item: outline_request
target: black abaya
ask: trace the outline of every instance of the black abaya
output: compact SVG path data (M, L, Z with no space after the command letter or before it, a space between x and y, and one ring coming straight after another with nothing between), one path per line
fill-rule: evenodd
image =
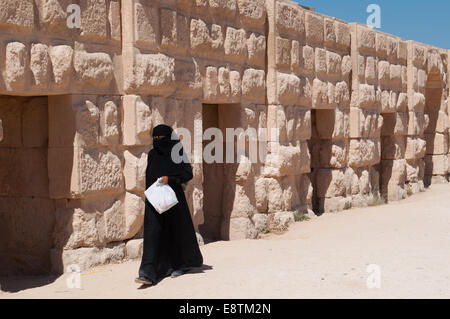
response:
M145 203L144 232L143 254L139 274L140 277L145 277L156 283L168 276L175 270L187 270L191 268L203 266L203 258L199 248L193 224L184 192L181 185L192 179L192 166L188 163L175 164L167 154L158 151L154 148L148 154L148 160L146 172L146 189L152 185L160 176L168 176L168 183L174 191L179 202L173 207L160 215L151 205L146 198Z

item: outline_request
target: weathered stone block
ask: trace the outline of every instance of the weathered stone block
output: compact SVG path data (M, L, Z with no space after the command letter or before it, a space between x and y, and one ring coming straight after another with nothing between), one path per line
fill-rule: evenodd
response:
M288 34L292 32L295 34L303 34L305 31L305 24L304 11L297 6L289 3L277 2L276 5L276 22L280 30Z
M22 27L28 29L33 28L34 24L34 10L33 1L29 0L0 0L0 24L4 24L17 26Z
M244 62L247 58L247 54L246 31L243 29L235 29L229 26L226 31L226 35L224 43L225 57L231 60L235 61Z
M415 137L407 137L406 149L405 154L405 158L408 160L420 159L420 158L424 157L426 149L426 143L423 139Z
M375 50L376 46L376 32L366 27L358 26L357 29L357 33L358 43L357 43L359 50L364 51L372 52Z
M348 49L350 45L351 39L349 24L338 21L335 21L334 26L335 24L336 42L337 46L344 49Z
M246 99L263 103L265 99L265 72L262 70L258 70L250 68L245 70L242 79L242 96Z
M430 134L429 133L424 135L425 136L426 144L426 154L429 155L436 155L447 154L449 150L449 145L448 134L440 134L442 133Z
M77 187L74 189L75 193L84 195L92 193L105 192L120 192L123 188L123 178L121 158L116 154L110 151L97 149L87 150L75 149L73 165L74 173L78 172L78 178L71 182L73 183L78 183Z
M55 46L50 48L49 53L50 58L53 70L53 77L56 85L61 87L65 87L69 84L71 76L72 70L73 53L73 49L69 46L65 45Z
M138 54L136 57L134 77L131 82L126 85L127 90L135 88L143 90L147 90L153 93L166 93L171 92L175 89L173 85L175 78L175 62L174 58L173 58L160 53L156 54Z
M350 167L367 167L379 163L381 158L381 144L379 139L350 139L348 163Z
M273 152L267 155L266 160L266 165L264 169L264 175L267 177L278 177L290 175L299 175L310 172L310 155L307 144L306 142L301 142L294 146L289 146L277 145L277 147L272 149Z
M359 86L359 90L358 94L359 98L359 103L360 107L369 109L374 107L375 105L376 99L375 88L373 85L361 84Z
M241 20L242 21L250 25L260 25L264 24L266 14L265 5L265 0L238 0L237 3Z
M124 167L125 189L129 191L145 191L145 175L147 164L147 153L145 152L138 153L126 150L124 153L125 164Z
M317 192L317 196L321 198L329 198L346 195L344 194L346 189L344 180L344 171L339 169L318 169L316 178Z
M405 154L406 144L406 138L402 136L386 136L382 138L382 160L386 159L395 160L404 158Z
M48 47L43 44L32 44L31 51L30 68L33 74L33 84L37 86L44 86L48 85L49 80L50 62L48 51Z
M313 13L306 11L305 14L306 37L306 40L312 43L322 43L324 40L324 21L323 17Z
M247 40L248 56L248 60L250 64L255 64L259 66L263 66L265 61L266 41L266 39L264 35L257 36L253 32Z
M112 39L117 41L121 41L121 11L120 2L118 1L111 1L109 6L108 17L109 24L110 28L111 37Z
M289 39L285 39L280 37L277 37L276 42L276 48L277 46L276 55L276 63L279 68L286 68L290 66L291 60L291 42Z
M329 51L327 51L327 74L330 76L340 76L341 72L341 66L342 60L340 55Z
M86 85L93 85L97 87L101 87L108 86L111 82L113 78L113 65L112 60L109 54L101 52L89 53L85 51L75 50L73 61L74 70L75 70L79 81Z
M294 104L299 99L300 95L300 79L296 76L292 74L287 74L279 72L277 74L277 82L279 98L280 103L285 104Z
M135 38L138 43L155 44L157 43L157 37L159 33L158 18L158 13L156 7L151 7L145 6L140 3L135 3L134 6L135 23L134 27L135 33Z
M425 175L446 175L448 172L449 165L448 164L448 156L446 155L426 155L425 158Z
M127 95L123 97L123 136L123 145L143 145L152 143L150 134L154 124L153 121L151 107L143 101L140 96L132 95Z
M318 109L323 108L327 108L328 106L328 85L327 83L322 81L317 78L315 78L313 82L312 93L312 107Z
M28 56L26 47L23 43L17 42L11 42L6 45L6 54L4 76L7 85L13 89L18 88L16 89L22 88L25 84L26 68Z
M380 61L378 64L378 79L381 85L388 86L389 86L390 78L390 66L389 62L385 61Z
M107 34L107 11L106 0L81 0L81 35L84 36L106 38Z

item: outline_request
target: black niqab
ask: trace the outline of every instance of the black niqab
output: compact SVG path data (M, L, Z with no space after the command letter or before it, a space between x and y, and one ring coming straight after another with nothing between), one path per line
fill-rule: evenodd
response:
M160 136L164 138L153 140L153 149L149 151L146 173L146 188L150 187L159 177L168 176L168 183L175 192L179 203L160 215L151 205L146 198L145 203L144 232L143 254L138 276L146 277L156 283L168 276L175 270L185 270L202 266L203 258L199 248L191 216L182 186L193 178L191 165L186 160L176 164L172 159L171 153L174 146L182 142L174 135L172 140L172 128L166 125L159 125L154 128L152 133L153 137ZM183 148L181 148L179 153L185 156Z

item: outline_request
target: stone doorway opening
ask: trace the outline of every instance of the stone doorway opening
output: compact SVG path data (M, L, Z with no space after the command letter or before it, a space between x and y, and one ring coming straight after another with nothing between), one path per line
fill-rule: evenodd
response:
M229 233L229 222L235 191L235 185L234 180L237 167L236 161L229 163L226 162L226 129L230 127L234 129L240 127L240 118L241 110L239 104L203 104L202 114L203 126L203 135L210 128L218 128L222 134L223 140L214 147L210 144L216 141L220 142L215 135L208 135L209 140L203 140L203 146L204 154L209 154L213 155L215 159L223 159L218 161L205 160L205 156L203 156L203 209L204 223L199 226L199 230L206 243L221 240L227 240Z
M398 151L405 147L405 137L396 135L395 130L397 118L397 114L394 112L389 113L381 112L380 115L383 119L383 124L381 128L381 158L380 163L374 166L379 173L379 182L380 196L384 201L391 200L396 200L400 199L392 195L396 192L397 185L395 185L395 181L391 181L394 162L398 157L403 158L403 154L397 154Z
M424 185L427 187L436 182L446 182L446 158L448 151L448 136L446 132L446 115L444 110L442 109L444 105L443 100L443 81L440 73L435 71L428 74L425 93L425 104L424 113L429 117L429 123L424 132L426 144L425 167Z
M50 273L50 250L52 246L52 236L55 220L55 204L49 194L48 156L49 125L48 116L48 96L34 97L0 96L0 116L3 126L3 139L0 143L0 276L19 275L41 275Z
M313 189L312 206L313 212L317 215L321 215L326 212L327 196L331 198L327 193L328 187L332 181L332 167L331 163L333 140L332 141L335 124L336 112L334 109L311 109L311 138L308 142L308 146L311 157L311 167L310 178Z

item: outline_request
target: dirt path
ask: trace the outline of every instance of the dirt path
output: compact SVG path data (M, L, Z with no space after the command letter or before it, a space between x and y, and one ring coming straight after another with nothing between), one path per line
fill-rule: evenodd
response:
M0 298L450 298L450 184L433 186L428 190L398 203L361 209L355 209L335 214L328 214L312 220L291 225L289 232L281 236L271 235L262 240L253 240L211 243L201 247L206 267L203 272L189 273L176 279L168 278L156 286L142 289L134 282L140 261L130 261L122 264L102 266L81 275L81 289L68 289L66 284L67 274L48 284L41 278L15 280L7 283L8 288L19 292L12 293L0 292ZM379 265L381 273L381 288L368 289L366 282L369 274L366 267L371 264ZM23 289L32 286L36 288Z

